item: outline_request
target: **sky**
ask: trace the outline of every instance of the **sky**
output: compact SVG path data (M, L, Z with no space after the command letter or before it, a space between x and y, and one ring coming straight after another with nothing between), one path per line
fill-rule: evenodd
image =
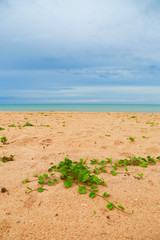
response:
M75 103L122 104L160 104L160 0L154 0L84 0L0 0L0 104L20 104Z

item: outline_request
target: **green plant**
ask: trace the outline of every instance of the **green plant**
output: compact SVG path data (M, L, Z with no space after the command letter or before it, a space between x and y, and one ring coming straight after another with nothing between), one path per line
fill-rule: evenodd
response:
M133 143L135 139L133 137L129 137L129 138Z
M23 127L30 126L34 126L34 125L28 122L26 124L25 123Z
M33 191L37 191L42 192L46 190L43 186L46 184L50 186L54 184L53 183L59 181L56 179L53 180L54 177L53 177L55 173L51 173L52 171L59 172L60 174L60 179L64 181L63 182L65 187L68 188L72 187L74 184L78 186L78 192L81 194L85 194L89 191L89 197L91 198L95 198L96 196L100 197L105 200L108 204L107 203L107 207L110 211L113 207L115 208L124 211L124 207L120 208L114 204L111 208L112 203L106 198L110 195L105 192L102 195L98 193L99 190L98 185L106 185L106 183L103 178L99 178L90 171L90 167L86 165L82 158L79 162L75 161L74 162L67 158L65 158L63 162L62 160L58 165L54 165L50 168L48 170L49 174L44 174L40 176L36 175L38 183L42 186L34 190L32 188L28 187L26 188L30 191L26 191L26 193L29 193ZM25 183L32 182L27 179L26 179L21 182Z
M68 189L76 185L78 189L79 194L84 194L89 193L89 197L92 198L99 197L106 201L107 203L106 207L110 210L114 208L123 211L127 213L122 205L117 205L111 201L108 200L109 195L107 192L99 193L100 190L98 185L102 185L101 188L107 185L104 179L93 174L98 174L106 172L107 173L111 173L114 177L119 173L118 169L124 167L124 174L128 174L128 170L127 166L135 166L146 167L150 164L155 164L156 160L148 155L147 158L137 157L131 157L119 160L113 163L113 160L110 158L106 158L106 160L99 161L98 159L91 159L90 166L86 165L86 161L81 158L79 162L75 161L71 161L69 158L65 158L64 161L60 161L58 165L54 165L49 168L47 173L42 175L34 174L35 180L30 180L27 178L22 181L24 183L29 183L33 181L37 181L39 185L35 190L27 186L26 193L30 193L33 191L43 192L43 191L48 189L44 189L45 185L53 186L59 181L57 180L62 180L65 187ZM137 173L139 179L143 177L143 173ZM107 168L113 168L113 170L107 172ZM156 159L160 161L160 155ZM99 165L99 167L95 166L93 167L94 164ZM56 177L56 173L58 173L58 178ZM133 211L129 214L133 214L134 210Z
M151 127L154 126L155 122L148 122L150 121L146 122L146 124L151 124Z
M7 139L4 135L4 137L0 138L2 143L5 144L7 143Z
M110 137L111 135L106 134L105 136Z
M139 176L139 180L140 179L145 175L142 173L137 173L137 175Z
M0 131L5 130L5 129L6 128L0 127Z
M3 156L4 157L0 157L0 160L5 163L6 162L15 160L14 159L14 155L10 155L9 157Z
M8 127L16 127L16 125L15 124L12 124L8 125Z

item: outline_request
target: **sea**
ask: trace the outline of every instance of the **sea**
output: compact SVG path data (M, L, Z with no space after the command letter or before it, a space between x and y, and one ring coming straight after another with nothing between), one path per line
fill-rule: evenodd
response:
M34 111L59 111L78 112L126 112L145 113L160 113L160 104L133 104L12 104L8 105L4 104L0 106L0 111L28 111L26 112Z

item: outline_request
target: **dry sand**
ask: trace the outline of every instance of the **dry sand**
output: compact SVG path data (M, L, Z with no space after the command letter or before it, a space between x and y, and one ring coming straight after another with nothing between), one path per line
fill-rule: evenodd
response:
M135 113L90 113L68 112L0 112L0 127L4 127L5 130L0 131L0 137L6 136L8 140L8 144L4 145L0 142L0 156L15 154L15 161L4 163L0 162L0 185L6 187L10 193L0 193L0 239L7 240L19 240L24 239L29 240L33 239L38 240L68 240L79 239L88 240L92 239L97 240L160 240L160 162L147 168L137 167L128 167L131 175L119 174L116 176L106 173L103 176L107 183L106 187L102 186L99 191L110 193L109 201L123 205L129 213L134 209L135 211L133 215L128 215L115 209L110 211L106 208L106 204L103 199L97 197L93 199L89 198L87 194L81 195L78 193L77 186L73 186L69 189L65 188L61 181L54 186L46 187L49 190L41 193L35 191L27 195L25 191L26 186L35 187L39 185L35 182L25 185L20 182L26 178L33 179L34 174L39 174L46 173L51 164L56 164L67 156L72 160L78 161L81 158L88 159L88 164L92 158L97 158L103 160L108 157L114 161L131 156L138 156L145 157L149 155L156 157L160 155L160 113L145 114ZM35 125L32 127L8 127L9 123L23 126L27 121ZM140 180L134 177L136 168L139 173L143 173L144 177ZM131 135L136 140L132 142L128 139ZM145 122L156 122L153 126ZM134 115L138 118L129 118ZM49 127L43 125L50 125Z

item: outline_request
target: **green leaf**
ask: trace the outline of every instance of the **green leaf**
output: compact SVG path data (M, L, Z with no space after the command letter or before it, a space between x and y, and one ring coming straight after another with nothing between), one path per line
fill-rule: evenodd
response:
M120 210L125 210L125 209L122 205L118 205L118 208L122 209Z
M80 157L80 162L83 163L85 161L81 158Z
M49 174L52 176L56 174L54 173Z
M88 179L89 175L87 172L86 175L85 173L82 179L82 182L84 182Z
M43 174L44 179L45 178L48 178L48 174Z
M64 183L65 187L70 188L72 186L72 182L70 178L67 178L66 182L65 180Z
M94 209L94 214L96 214L96 211Z
M115 205L111 202L107 204L106 206L110 211L114 206Z
M80 194L85 194L87 190L88 189L84 186L80 187L82 186L79 186L78 190Z
M28 181L29 183L29 179L27 178L23 181L27 183Z
M160 156L156 156L158 157L155 159L159 159L160 161Z
M106 158L110 164L111 164L113 160L110 158Z
M44 179L40 178L39 181L40 184L44 184Z
M38 174L35 174L34 177L38 177Z
M109 193L108 195L105 191L103 194L104 197L108 197L109 195Z
M117 164L114 164L113 168L115 169L113 170L117 170Z
M143 161L140 163L140 166L145 167L147 167L147 162Z
M93 164L92 165L98 162L98 159L94 159L90 160L92 162L89 164Z
M89 195L90 198L94 198L96 195L96 194L93 190Z
M51 167L52 169L57 167L58 166L54 165Z
M48 171L49 172L53 171L53 169L51 168L49 168Z
M27 189L32 190L30 187L27 187Z
M99 184L100 183L100 179L97 177L98 176L92 175L93 182L96 182L94 183Z
M57 179L53 179L54 182L58 182L58 180Z
M84 174L85 173L81 171L78 175L78 180L81 181L82 181Z
M100 173L99 169L96 167L95 166L94 172L98 174Z
M43 192L45 190L41 187L40 187L37 189L39 192Z
M51 180L47 181L47 184L51 186L52 184L53 186L53 182L54 181Z
M118 174L114 171L110 171L114 177L115 176Z
M96 190L98 190L98 186L93 185L92 184L91 189Z
M92 183L88 181L87 184L90 186Z

